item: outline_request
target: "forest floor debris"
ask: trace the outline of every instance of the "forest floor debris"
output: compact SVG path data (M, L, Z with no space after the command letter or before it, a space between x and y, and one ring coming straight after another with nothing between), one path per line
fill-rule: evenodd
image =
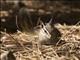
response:
M0 50L0 54L1 54L5 51L12 50L10 51L14 51L14 54L16 58L16 60L80 60L80 26L72 25L74 26L62 25L58 24L57 26L56 24L56 28L58 28L62 35L61 40L65 41L65 43L61 45L56 46L52 45L43 45L41 46L37 44L35 40L36 38L36 37L32 35L28 35L22 32L18 31L18 32L13 34L9 34L4 32L1 33L0 36L1 41L0 46L1 47Z

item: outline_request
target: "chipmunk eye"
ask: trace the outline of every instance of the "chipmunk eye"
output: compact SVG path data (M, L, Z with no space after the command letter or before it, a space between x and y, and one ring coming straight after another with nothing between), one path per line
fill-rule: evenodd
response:
M43 25L40 26L43 28Z
M45 33L48 33L46 32L48 31L44 30Z

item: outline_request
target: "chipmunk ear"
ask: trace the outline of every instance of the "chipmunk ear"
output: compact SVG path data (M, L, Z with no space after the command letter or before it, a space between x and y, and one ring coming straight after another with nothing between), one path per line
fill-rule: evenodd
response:
M45 24L47 27L47 25L51 25L52 27L52 18L49 20L50 21Z
M48 23L51 24L52 22L52 17Z

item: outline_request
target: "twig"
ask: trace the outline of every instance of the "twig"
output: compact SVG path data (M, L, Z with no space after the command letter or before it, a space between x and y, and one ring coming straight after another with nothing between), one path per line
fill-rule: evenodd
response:
M24 46L20 41L16 41L18 40L13 37L12 38L11 34L7 34L10 36L11 36L12 39L18 43L25 51L26 49ZM30 50L28 47L27 49Z

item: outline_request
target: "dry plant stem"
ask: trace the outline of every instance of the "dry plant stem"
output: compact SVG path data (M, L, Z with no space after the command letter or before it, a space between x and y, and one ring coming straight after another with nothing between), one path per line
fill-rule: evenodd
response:
M56 44L55 48L56 46L57 48L57 46L61 40L59 40Z
M22 43L14 38L15 37L12 37L10 33L9 36L11 36L11 38L20 45L23 49L23 50L27 50L26 49ZM30 49L28 48L27 48L28 50Z
M39 48L40 48L40 44L39 46L40 42L36 40L38 40L38 36L36 39L35 37L35 41L32 41L33 47L33 58L37 58L37 60L40 60L41 55L40 57L41 53L41 52Z
M16 18L16 24L17 28L19 28L18 25L18 19L17 21L18 17L17 14L15 18Z

